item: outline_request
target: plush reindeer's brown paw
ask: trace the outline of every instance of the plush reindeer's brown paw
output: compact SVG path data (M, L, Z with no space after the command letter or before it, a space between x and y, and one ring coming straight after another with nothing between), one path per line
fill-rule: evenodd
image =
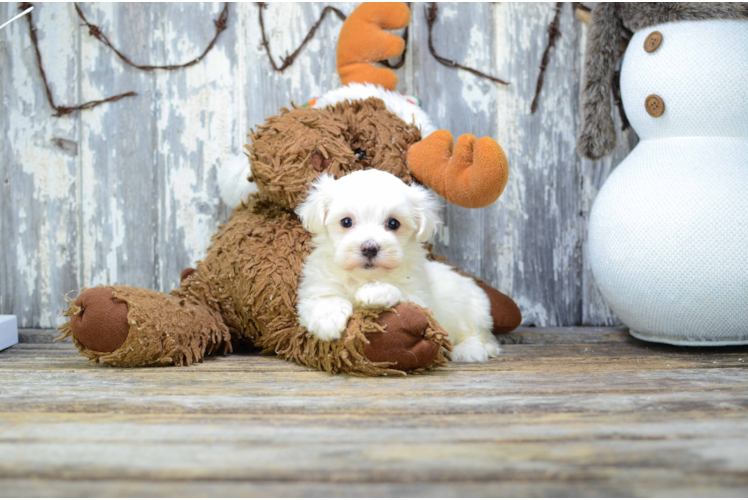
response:
M98 287L84 290L75 301L75 305L81 309L70 317L70 327L73 337L87 349L102 353L109 353L113 352L123 345L127 338L130 327L127 320L128 310L126 302L113 296L111 289L106 287Z
M84 290L63 314L70 320L58 329L62 334L61 339L72 336L75 347L92 362L121 367L168 365L180 366L202 361L206 355L231 352L230 332L218 312L199 300L200 295L190 288L178 290L171 296L156 291L124 286L110 286ZM202 283L193 281L194 288L198 288Z
M491 313L494 323L492 331L494 335L498 335L511 332L519 326L522 320L521 312L515 302L509 297L481 281L475 280L478 285L487 295L490 301L491 309Z
M369 360L376 362L393 362L398 363L391 368L404 371L409 371L430 366L438 357L441 346L430 334L432 327L428 316L423 309L406 303L400 303L395 308L395 312L384 312L374 321L383 328L384 332L372 332L365 334L369 342L364 348L364 353Z

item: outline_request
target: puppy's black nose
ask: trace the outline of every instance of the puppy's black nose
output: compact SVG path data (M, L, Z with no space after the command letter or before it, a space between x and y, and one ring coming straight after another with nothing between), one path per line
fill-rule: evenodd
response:
M371 241L366 241L362 246L362 254L369 259L373 259L378 253L379 247L375 242Z

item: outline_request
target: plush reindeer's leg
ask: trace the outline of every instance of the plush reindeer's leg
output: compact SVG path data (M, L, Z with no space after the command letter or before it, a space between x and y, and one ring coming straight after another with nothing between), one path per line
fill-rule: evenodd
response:
M61 327L62 337L72 336L75 345L83 355L95 362L122 367L157 365L188 365L196 361L202 361L205 355L219 352L224 353L231 350L230 335L219 314L201 301L191 297L171 297L158 292L132 287L110 286L88 289L82 292L64 314L71 320Z
M360 309L355 311L339 341L321 342L297 324L293 331L281 330L260 338L259 343L269 353L276 353L283 359L291 360L310 367L334 373L343 372L361 376L403 375L443 366L447 363L445 352L452 349L444 331L427 311L419 306L409 303L402 303L389 310Z
M511 332L519 326L522 320L522 314L515 302L511 298L491 287L481 280L475 279L478 286L485 292L489 299L491 307L491 315L493 319L493 327L492 331L494 335L498 335Z

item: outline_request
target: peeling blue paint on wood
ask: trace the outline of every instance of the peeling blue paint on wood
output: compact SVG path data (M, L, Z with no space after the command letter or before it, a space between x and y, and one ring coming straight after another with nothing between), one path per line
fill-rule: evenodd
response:
M0 31L0 94L4 111L0 115L0 313L18 315L20 328L59 326L64 293L99 284L121 284L168 290L178 285L180 270L203 257L211 237L230 212L218 199L215 173L225 162L241 153L249 130L290 102L303 103L340 84L335 71L335 43L342 22L330 15L293 65L281 74L273 71L262 46L256 4L231 4L228 28L203 62L185 70L142 72L125 65L81 26L72 4L39 4L34 13L42 56L57 101L72 104L134 89L138 96L59 118L52 118L23 19ZM604 179L637 141L633 133L622 134L614 157L596 162L579 159L574 150L586 29L564 5L560 26L562 34L552 54L538 111L529 115L539 64L555 4L442 4L433 36L437 52L512 82L506 87L439 65L428 52L424 4L414 4L406 64L397 71L402 93L417 95L438 126L459 134L489 135L497 138L507 154L511 170L508 188L496 205L480 210L446 207L447 226L437 240L438 250L463 269L480 276L517 300L528 324L543 326L616 324L618 320L603 303L586 260L586 223L591 204ZM135 63L183 63L201 52L213 35L221 4L85 4L81 5L90 21L100 27ZM264 13L267 32L276 59L295 50L326 4L270 4ZM16 15L17 4L0 4L0 20ZM349 14L357 3L333 4Z

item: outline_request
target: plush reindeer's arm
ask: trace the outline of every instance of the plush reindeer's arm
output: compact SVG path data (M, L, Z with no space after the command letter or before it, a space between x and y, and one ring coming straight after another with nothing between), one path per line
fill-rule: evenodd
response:
M601 3L594 6L587 42L585 61L585 70L581 105L582 117L582 127L577 142L577 149L580 155L594 160L612 153L616 144L616 134L613 119L611 115L611 94L612 82L615 66L620 56L620 36L622 24L614 3Z

